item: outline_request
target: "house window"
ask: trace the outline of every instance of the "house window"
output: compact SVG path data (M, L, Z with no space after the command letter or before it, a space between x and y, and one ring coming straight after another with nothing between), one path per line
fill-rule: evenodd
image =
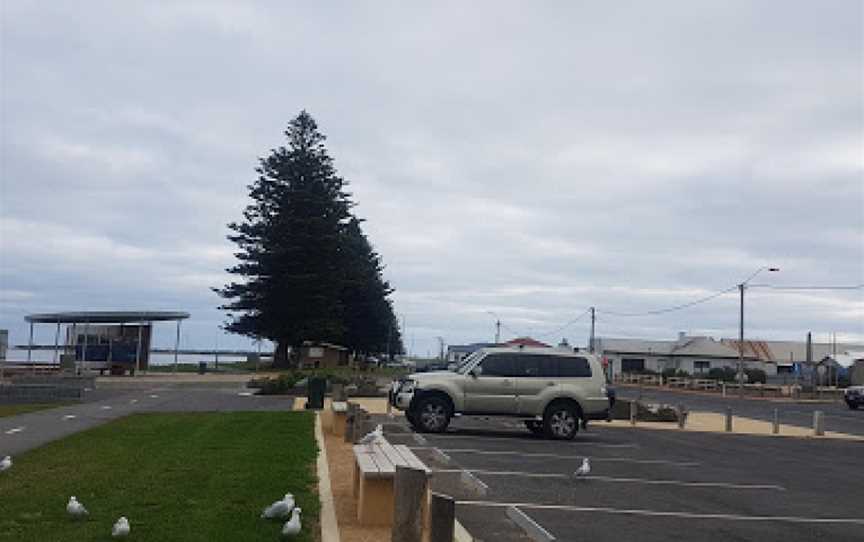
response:
M626 373L635 372L643 372L645 369L645 360L640 358L622 358L621 363L622 368L622 372Z
M699 374L705 374L710 371L711 365L709 361L694 361L694 373Z

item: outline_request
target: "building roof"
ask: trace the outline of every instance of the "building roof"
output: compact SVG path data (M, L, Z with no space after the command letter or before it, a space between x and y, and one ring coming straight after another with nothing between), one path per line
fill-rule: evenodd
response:
M547 348L551 348L551 345L538 341L530 337L521 337L510 340L504 343L505 345L514 346L536 347Z
M65 312L32 314L25 316L25 321L33 323L79 323L84 324L115 323L134 323L160 321L170 321L186 319L190 317L189 312L175 311L80 311L76 312Z
M779 363L801 362L807 360L807 346L806 341L745 341L745 355L750 355L764 361L773 361ZM812 345L812 361L818 361L834 353L835 345L828 343L814 343ZM838 354L854 351L864 351L864 345L848 344L841 344L837 343L836 350ZM722 339L722 341L737 350L739 344L737 340L731 339Z
M481 342L477 343L473 343L465 345L448 345L447 350L448 352L463 353L471 353L482 348L498 346L496 343L486 343Z

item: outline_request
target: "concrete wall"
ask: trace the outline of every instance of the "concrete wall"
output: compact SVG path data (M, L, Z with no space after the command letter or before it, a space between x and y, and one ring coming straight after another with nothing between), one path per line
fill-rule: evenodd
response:
M631 359L644 359L644 368L659 373L667 369L673 369L682 370L694 376L698 375L695 369L695 361L708 361L710 366L703 371L706 376L710 369L726 367L737 369L738 358L718 358L691 356L672 357L655 355L621 354L605 354L613 368L613 375L622 374L622 360ZM776 375L776 364L753 361L745 361L745 368L761 369L765 371L768 376Z

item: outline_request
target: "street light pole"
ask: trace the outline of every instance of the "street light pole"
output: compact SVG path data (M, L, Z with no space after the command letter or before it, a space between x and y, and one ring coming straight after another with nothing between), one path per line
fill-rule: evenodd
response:
M761 272L764 270L771 272L779 272L779 268L773 267L760 267L746 279L742 282L738 284L739 294L739 334L738 351L739 355L737 376L738 384L739 397L743 397L744 369L744 295L747 284Z

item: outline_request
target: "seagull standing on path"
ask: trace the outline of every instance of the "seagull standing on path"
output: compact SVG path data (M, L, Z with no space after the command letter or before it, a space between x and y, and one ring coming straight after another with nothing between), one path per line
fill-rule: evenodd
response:
M286 493L283 499L274 502L263 510L260 518L269 519L280 519L288 517L295 505L295 501L293 495L290 493Z
M383 437L383 426L380 424L378 424L375 429L371 432L365 435L359 442L359 444L369 444L373 443L379 439Z
M585 457L580 467L574 472L574 476L579 477L583 476L587 476L591 471L589 459Z
M112 530L112 537L117 538L125 537L129 535L130 531L130 525L128 519L122 516L114 523Z
M69 515L76 519L81 518L89 514L84 506L79 502L75 496L71 496L67 505L66 509Z
M6 455L1 461L0 459L0 472L6 471L12 467L12 460L11 456Z
M291 518L284 524L281 532L283 537L293 537L300 533L301 527L301 522L300 517L301 509L297 507L292 510Z

